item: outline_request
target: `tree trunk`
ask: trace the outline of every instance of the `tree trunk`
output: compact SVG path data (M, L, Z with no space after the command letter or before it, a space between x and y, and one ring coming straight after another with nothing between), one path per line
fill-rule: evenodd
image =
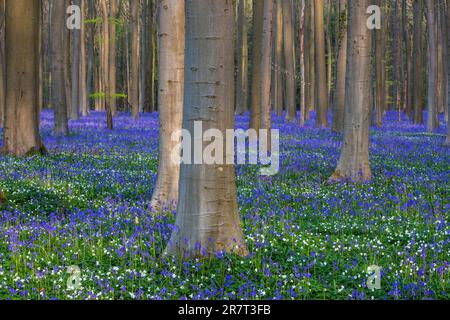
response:
M375 43L375 75L376 79L375 88L375 125L379 128L383 126L383 115L386 110L386 51L386 37L385 20L383 9L382 9L382 13L381 20L382 28L375 31L376 40ZM378 5L383 8L383 1L379 0Z
M238 17L237 40L237 56L238 66L237 71L236 94L236 114L242 114L248 111L248 50L247 35L246 4L246 0L239 0L238 11Z
M6 2L5 10L6 14L5 44L6 74L6 112L5 116L3 149L5 153L20 156L24 156L37 153L45 153L45 149L39 134L38 92L39 50L39 27L40 0L15 0Z
M316 95L316 70L315 55L316 57L315 50L315 34L314 30L315 30L314 24L315 18L314 6L313 1L308 1L309 5L308 16L308 24L309 40L308 38L309 46L308 44L309 52L309 62L308 60L309 68L309 102L306 116L306 120L310 120L310 112L316 109L315 103Z
M324 0L314 0L314 15L315 37L315 72L316 94L316 108L317 110L316 127L328 127L328 93L326 77L325 43L324 32L324 18L323 14L324 6Z
M131 19L130 23L132 28L131 33L132 38L131 41L131 71L130 94L130 100L129 100L132 110L132 115L134 119L139 119L139 8L139 0L130 0Z
M296 111L296 74L295 57L294 34L293 12L292 7L292 0L283 0L283 18L284 42L283 40L284 48L284 55L286 70L285 72L286 76L286 121L295 121L297 116Z
M301 88L300 89L301 100L300 101L300 126L304 127L305 121L305 116L307 100L306 99L306 81L305 76L306 78L305 57L305 0L301 0L300 10L299 15L299 25L300 31L299 29L300 53L300 84Z
M155 28L153 18L153 0L149 0L147 7L147 24L146 28L147 30L147 34L146 41L148 42L147 46L148 56L144 56L145 65L144 66L146 71L145 74L145 87L144 112L149 113L155 111L154 86L154 73L155 39Z
M345 98L346 73L347 51L347 32L346 9L346 0L340 0L340 11L339 15L340 22L339 43L340 43L338 51L336 89L335 91L336 97L334 100L334 106L332 122L332 131L339 133L343 133L344 127Z
M413 2L413 17L414 23L413 46L413 77L414 81L413 98L414 123L419 125L423 124L423 69L422 65L423 57L422 32L423 14L423 0L417 0Z
M65 63L66 61L64 57L65 53L65 18L65 6L64 1L56 0L52 0L52 13L51 28L52 32L51 47L51 58L52 90L52 95L51 102L54 113L54 133L57 135L65 135L69 134L66 92L66 84Z
M253 0L253 20L254 26L253 35L252 80L251 98L250 121L250 127L258 132L261 125L260 121L261 113L260 107L261 91L261 67L262 45L263 20L262 20L264 12L264 1L260 0Z
M371 72L370 74L371 62L371 31L366 24L367 19L366 14L366 10L370 4L370 0L352 0L348 2L349 9L348 12L348 36L347 63L346 96L344 135L344 140L338 165L336 170L329 180L333 181L348 180L355 182L367 181L371 179L371 171L369 163L369 144L370 84Z
M70 116L72 109L72 99L71 76L70 72L71 58L71 34L70 30L66 27L66 23L65 19L66 15L66 8L69 6L70 0L64 0L65 2L63 10L60 14L63 14L64 18L62 26L64 34L63 38L64 44L63 48L64 52L64 61L63 65L64 75L65 94L67 113L68 117Z
M272 103L276 112L278 116L281 116L283 112L284 102L284 98L283 94L284 90L283 74L285 69L283 63L283 28L284 30L283 21L283 5L282 0L276 0L276 4L274 12L274 21L273 44L274 42L273 51L273 59L274 59L272 75L272 87L271 85L272 93L271 97L272 99Z
M5 109L5 91L6 87L5 74L6 69L5 60L5 48L4 44L5 38L5 0L0 0L0 128L3 128L4 115Z
M110 7L109 40L109 46L108 50L109 56L109 61L108 65L109 71L109 91L110 93L108 98L109 102L109 107L111 111L113 117L117 115L116 94L117 89L116 86L116 62L117 58L116 31L116 21L118 9L117 6L117 0L110 0Z
M260 108L261 112L261 128L266 130L268 146L268 150L271 151L271 143L270 139L271 135L272 118L270 94L271 90L271 77L272 55L272 44L273 20L274 0L264 0L263 30L261 64L261 106Z
M109 130L113 130L113 117L110 102L111 93L109 85L110 83L110 77L109 70L110 72L109 63L109 43L110 39L109 30L109 22L108 7L107 0L101 0L102 21L103 45L102 55L103 59L103 64L102 81L105 94L105 100L104 98L107 121L107 127Z
M87 37L86 39L87 31L86 33L87 28L86 24L82 22L81 29L81 51L80 74L80 95L81 103L80 101L81 111L81 116L87 116L88 111L89 101L87 82L87 60L86 45ZM86 0L81 0L81 13L89 12L86 4Z
M180 171L179 159L174 163L172 156L177 147L178 141L173 140L171 135L182 128L184 81L185 17L185 5L183 1L175 0L160 0L159 3L160 8L158 18L159 58L159 91L159 162L158 175L155 188L152 199L152 208L159 209L166 207L175 207L178 200L179 177Z
M447 139L445 142L446 145L450 146L450 21L449 23L450 15L450 3L447 3L447 92L448 96L447 103L447 131L448 131L447 135Z
M75 120L79 120L80 100L80 72L81 50L81 29L71 29L72 35L72 60L72 87L71 94L72 92L71 100L72 98L71 108L71 119ZM73 5L81 6L80 0L72 0Z
M226 130L234 128L234 46L233 31L234 27L233 2L226 0L186 0L186 63L185 86L186 90L183 114L183 128L192 133L194 132L194 122L202 119L203 131L214 128L225 134ZM165 252L184 258L203 256L214 256L219 252L229 252L244 256L249 253L244 242L237 203L234 164L181 164L180 194L174 231ZM221 150L225 161L225 150Z
M436 121L437 115L437 101L436 97L437 89L437 72L438 74L437 65L437 49L436 36L437 32L436 27L436 0L427 0L428 31L428 48L430 57L429 58L428 92L428 111L427 128L428 132L432 132L438 128L438 122Z

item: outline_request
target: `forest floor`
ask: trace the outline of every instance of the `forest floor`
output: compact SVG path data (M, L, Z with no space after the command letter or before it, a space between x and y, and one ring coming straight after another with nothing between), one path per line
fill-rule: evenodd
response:
M326 183L337 163L341 138L329 130L315 129L313 122L303 129L274 118L275 126L281 129L281 167L278 176L260 177L256 166L243 165L237 166L238 199L246 240L252 255L245 259L222 255L212 260L183 262L161 258L161 253L170 235L174 212L152 217L148 209L157 169L157 115L145 115L136 123L126 114L116 118L114 132L105 131L105 114L96 113L70 124L71 135L56 139L51 133L53 123L51 111L44 111L42 117L42 134L50 155L22 159L0 156L0 186L9 200L0 209L0 299L284 299L450 299L450 148L444 146L446 127L441 118L441 128L434 134L426 134L424 126L413 126L405 120L399 124L395 114L388 114L384 128L371 130L371 165L374 177L373 182L361 185ZM381 289L372 291L367 286L367 269L371 264L381 267ZM68 286L68 280L75 275L69 266L79 267L81 280L75 290ZM237 125L244 128L249 116L237 117Z

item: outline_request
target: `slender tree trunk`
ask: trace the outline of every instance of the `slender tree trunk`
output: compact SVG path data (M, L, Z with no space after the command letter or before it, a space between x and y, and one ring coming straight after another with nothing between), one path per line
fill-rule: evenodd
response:
M147 27L146 25L147 33L146 40L148 43L147 50L149 55L143 57L145 62L144 66L146 71L145 74L145 87L144 112L149 113L155 111L154 86L154 56L155 44L154 46L155 38L155 28L153 20L153 0L148 0L147 11Z
M299 29L300 53L300 87L301 85L300 92L301 97L300 104L300 126L304 127L305 121L305 116L307 100L306 99L306 81L305 76L306 78L305 57L305 0L301 0L299 16L299 25L300 31Z
M284 30L283 21L283 5L282 0L276 0L276 6L274 12L274 27L273 38L274 42L273 51L274 66L272 74L272 103L276 112L278 116L281 116L283 112L284 102L284 98L283 94L284 90L283 74L285 69L283 63L283 28Z
M67 113L68 117L70 116L72 109L72 99L71 76L70 70L71 60L71 34L70 30L66 27L66 23L65 19L62 25L64 36L63 38L64 42L64 47L63 45L64 53L64 57L63 55L64 61L64 71L65 97L66 101ZM65 18L66 17L66 10L69 5L70 0L62 0L65 2L63 11L61 11Z
M5 60L5 49L4 45L5 41L5 0L0 0L0 128L3 128L4 115L5 109L5 98L6 100L5 93L6 88L5 73L6 69Z
M66 61L64 57L65 53L65 20L65 5L64 1L56 0L52 0L52 13L51 28L52 32L51 47L51 56L52 92L51 104L54 111L54 133L57 135L66 135L69 133L68 122L67 104L66 93L65 63Z
M414 124L423 124L423 73L422 69L423 53L422 30L423 18L423 0L417 0L413 2L413 17L414 23L413 46L413 77L414 81L413 98Z
M102 77L102 81L105 94L105 100L104 98L106 114L107 126L108 130L113 130L113 117L110 102L111 93L109 85L110 81L109 54L109 43L110 39L109 30L109 22L108 7L107 0L101 0L102 21L103 27L102 25L103 41L103 50L102 54L104 67L103 68Z
M311 60L311 52L314 46L313 46L311 26L311 1L305 0L305 14L304 37L304 54L305 80L304 109L305 107L304 116L306 122L310 119L310 114L312 95L311 97L312 87L311 67L312 69Z
M370 4L369 0L352 0L348 2L348 35L346 93L344 140L338 165L336 170L330 179L332 181L337 181L349 179L354 182L367 181L371 179L371 171L369 163L369 147L370 81L371 75L370 71L371 65L371 31L367 26L366 10Z
M160 209L164 207L175 207L178 200L178 193L180 169L179 160L173 161L172 156L178 145L178 141L174 141L172 134L181 129L182 125L184 84L185 16L185 5L183 1L175 0L159 0L158 30L159 46L159 91L159 162L158 175L156 184L152 199L152 206L156 209Z
M183 128L190 132L194 132L194 121L202 119L203 131L214 128L225 134L226 130L234 128L234 53L234 31L233 2L226 0L186 0L186 74L185 85L186 89L183 116ZM244 256L249 253L244 242L237 202L234 164L181 164L180 194L174 231L165 252L185 258L204 256L214 256L221 251L233 253ZM225 150L221 150L225 161Z
M382 10L381 22L382 28L375 31L376 40L375 43L375 74L376 78L375 89L375 125L379 128L383 126L383 115L386 109L386 26L383 7L383 1L379 0L378 4Z
M437 101L436 97L437 87L437 49L436 36L437 32L436 27L436 0L427 0L428 31L429 60L428 91L428 111L427 128L428 132L432 132L439 126L436 120L437 110Z
M261 125L260 119L261 115L261 67L262 45L263 20L264 8L264 1L260 0L253 0L253 21L254 25L253 36L252 81L250 119L250 127L258 132Z
M315 43L315 17L314 6L313 1L308 1L309 5L308 29L309 35L309 77L310 81L309 90L309 102L306 117L308 121L310 118L310 112L316 109L315 101L316 97L316 68L315 55L316 57L315 50L316 52Z
M449 23L450 15L450 3L447 2L447 131L448 131L447 135L447 139L445 142L446 145L450 146L450 21Z
M132 115L134 119L139 119L139 8L139 0L130 0L131 18L131 37L132 35L131 44L131 72L130 95L130 103L132 110Z
M81 100L80 104L81 108L81 116L87 116L89 102L87 84L87 64L86 41L86 36L87 32L86 31L87 27L85 23L82 23L81 30L81 51L80 74L80 96ZM87 11L86 0L81 0L81 11L83 15Z
M3 151L8 154L13 154L17 156L24 156L37 153L45 153L46 151L39 134L38 92L39 50L39 27L40 0L15 0L6 2L5 10L6 16L5 42L6 76L6 104L3 141Z
M292 0L283 0L283 16L284 42L283 40L284 48L284 55L286 70L285 72L286 76L286 121L295 121L297 116L296 111L296 75L295 56L294 33L294 28L292 4Z
M238 17L237 40L237 56L238 66L237 71L236 94L236 110L237 114L242 114L248 111L248 49L247 36L246 5L246 0L239 0L238 11Z
M316 108L317 110L316 127L328 127L328 94L326 78L325 42L324 33L324 18L323 14L324 6L324 0L314 0L315 44L315 71L316 93Z
M340 20L339 44L337 63L337 70L336 89L335 91L336 97L334 100L334 106L332 124L332 129L334 132L343 133L344 127L345 98L346 73L347 53L347 32L346 9L346 0L340 0L340 14L339 12Z
M116 65L117 57L116 20L118 12L117 0L109 0L110 4L109 41L109 46L108 50L109 54L109 61L108 65L109 71L109 88L110 94L108 98L109 102L109 106L113 117L117 115L116 92L117 91L116 84Z
M268 148L269 152L271 149L271 143L270 139L271 135L272 118L270 93L271 91L271 77L272 55L272 44L273 20L274 0L264 0L263 30L261 64L261 106L260 108L261 112L261 129L265 129L267 134Z
M71 69L72 77L72 87L71 94L72 92L71 100L72 98L71 107L71 119L75 120L79 120L80 100L80 72L81 50L81 29L71 29L72 35L72 60L72 71ZM72 0L73 5L81 6L81 0Z

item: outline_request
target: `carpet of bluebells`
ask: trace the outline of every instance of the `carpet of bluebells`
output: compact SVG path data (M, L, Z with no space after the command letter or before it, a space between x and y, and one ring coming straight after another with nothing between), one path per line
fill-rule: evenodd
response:
M70 124L71 134L67 137L57 138L52 135L53 115L46 110L42 116L41 131L50 155L26 158L0 157L0 188L8 196L8 202L0 207L0 299L450 299L450 148L443 146L447 126L441 118L441 128L435 134L427 134L424 126L413 126L405 119L399 124L395 114L387 114L384 129L371 129L371 164L375 180L363 185L326 183L338 160L341 137L329 130L315 129L312 121L304 129L275 117L274 126L281 129L281 169L277 176L260 178L257 166L243 165L237 167L238 200L245 236L251 255L244 259L220 254L212 260L179 261L160 257L173 227L175 212L153 215L148 206L156 176L157 164L157 115L145 115L135 123L128 114L121 114L115 121L115 131L106 131L104 114L97 113ZM367 286L367 268L371 265L381 266L381 289L372 291ZM81 269L81 286L74 289L68 285L70 265ZM246 127L248 116L237 117L237 127Z

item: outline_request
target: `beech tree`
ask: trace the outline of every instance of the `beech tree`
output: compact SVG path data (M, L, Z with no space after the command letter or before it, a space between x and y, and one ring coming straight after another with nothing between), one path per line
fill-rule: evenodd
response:
M248 109L248 51L247 30L246 11L247 13L246 4L246 0L238 0L237 34L237 60L238 64L237 69L236 94L236 110L237 114L241 114L245 113Z
M438 114L437 97L437 80L438 68L437 61L438 57L437 48L437 34L436 11L436 0L427 0L428 35L429 64L428 85L428 104L427 127L428 132L432 132L437 128L439 123L437 118Z
M130 97L129 101L131 106L133 119L139 118L139 10L140 5L138 0L130 0L131 20L131 34L132 38L131 41L131 68Z
M80 74L81 52L81 29L71 29L72 35L72 66L71 70L72 74L72 87L71 94L72 92L71 115L71 119L75 120L79 120L80 104L81 99L80 94ZM72 4L77 6L81 8L81 0L72 0ZM63 18L66 16L64 14Z
M413 120L415 124L423 124L423 72L422 68L423 56L422 26L423 22L423 0L417 0L413 2L413 19L414 23L413 40L413 75L414 81L413 86L413 107L414 115Z
M448 44L447 51L447 58L448 56L447 63L447 70L448 74L447 79L447 91L448 95L447 104L447 122L448 132L446 141L446 145L450 146L450 24L448 21L447 24L447 29L448 27L447 34L447 46ZM450 3L447 3L447 18L450 18Z
M186 40L185 63L185 89L183 115L183 128L193 133L195 121L202 121L203 133L209 129L217 129L225 136L226 129L234 129L234 17L233 2L228 0L186 0ZM244 241L237 203L234 164L190 164L182 163L180 178L180 193L174 232L164 253L186 258L208 256L214 256L220 251L234 253L241 256L247 255L248 251ZM223 149L223 162L226 163L226 153Z
M284 48L284 58L286 69L285 73L286 75L286 121L295 121L297 116L296 111L296 76L295 56L294 33L294 28L292 4L292 0L283 0L283 26L284 42L283 40Z
M5 46L6 80L6 103L3 144L3 152L19 156L24 156L37 153L45 153L46 149L39 134L39 107L38 103L39 89L38 81L39 63L39 27L40 0L15 0L6 2L5 10L6 14Z
M324 14L323 16L324 6L324 0L314 0L314 8L315 52L315 65L316 101L317 118L316 119L316 127L328 127L328 91L326 78L325 51Z
M371 56L371 31L367 26L367 16L366 11L370 4L370 0L352 0L348 2L348 34L346 92L346 99L344 121L344 140L339 161L336 169L329 181L350 180L354 182L369 181L372 175L369 163L369 130L370 100Z
M158 53L159 87L158 93L159 109L159 160L158 175L152 199L152 205L155 209L176 204L178 197L179 178L180 166L172 160L173 154L177 147L178 142L171 136L178 130L181 130L182 125L184 82L185 16L184 18L185 10L184 1L174 0L159 0L160 9L158 17L158 36L160 40Z
M54 133L57 135L66 135L69 133L68 120L68 110L66 94L67 93L66 88L65 59L64 57L65 53L66 33L65 34L66 26L65 15L66 9L64 1L56 0L52 0L52 11L51 28L52 32L51 51L51 58L52 91L51 102L54 112Z
M258 132L260 128L261 118L260 120L261 114L261 70L262 42L264 6L264 1L260 0L253 0L253 22L254 26L253 31L253 37L252 80L250 118L250 127Z
M5 49L4 45L5 37L4 30L5 32L5 0L0 0L0 128L4 127L3 126L4 115L5 105L5 73L6 69L5 60Z

